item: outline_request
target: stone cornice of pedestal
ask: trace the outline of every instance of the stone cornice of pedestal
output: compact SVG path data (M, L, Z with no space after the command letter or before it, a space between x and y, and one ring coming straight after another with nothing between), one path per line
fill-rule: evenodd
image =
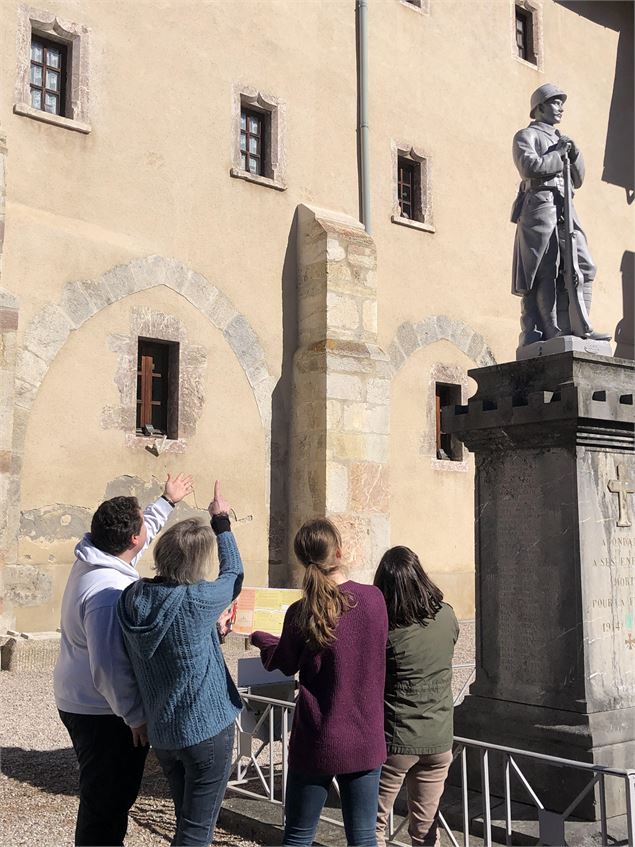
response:
M466 405L443 410L443 430L454 434L472 450L491 451L503 443L521 447L585 446L627 452L635 451L635 413L633 383L635 365L632 361L573 353L566 353L541 360L528 360L472 370L468 372L478 383L478 390Z

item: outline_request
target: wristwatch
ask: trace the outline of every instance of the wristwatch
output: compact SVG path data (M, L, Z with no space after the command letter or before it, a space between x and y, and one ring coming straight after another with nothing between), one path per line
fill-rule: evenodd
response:
M175 502L170 499L166 494L162 494L161 497L163 499L172 507L174 508L176 504L175 503Z

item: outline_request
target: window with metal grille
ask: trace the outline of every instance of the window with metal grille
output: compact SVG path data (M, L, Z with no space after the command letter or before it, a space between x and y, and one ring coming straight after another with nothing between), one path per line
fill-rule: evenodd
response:
M243 169L255 175L266 175L265 162L265 136L267 115L251 110L241 109L240 143L241 163Z
M403 157L398 157L398 166L397 185L399 208L401 217L413 220L417 219L416 214L416 204L415 200L417 185L417 177L418 163Z
M441 411L444 407L457 405L461 404L461 386L443 383L435 383L436 418L436 456L438 460L455 461L461 461L463 457L462 443L453 435L442 430L442 418Z
M31 107L64 117L66 105L66 77L68 46L33 34L31 42L30 81Z
M147 339L139 339L138 346L137 379L137 400L136 429L138 435L166 435L170 438L177 438L178 396L178 360L179 344Z
M519 57L536 65L536 58L533 47L533 26L532 13L528 10L516 5L515 10L515 25L516 43Z

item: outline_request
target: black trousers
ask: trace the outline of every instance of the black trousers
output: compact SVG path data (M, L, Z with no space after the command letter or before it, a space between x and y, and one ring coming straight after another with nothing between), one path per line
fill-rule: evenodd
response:
M75 844L84 847L121 847L127 830L129 811L137 798L143 774L148 747L133 747L131 730L120 717L112 715L87 715L75 714L59 711L60 716L69 733L79 764L80 801L75 833Z

